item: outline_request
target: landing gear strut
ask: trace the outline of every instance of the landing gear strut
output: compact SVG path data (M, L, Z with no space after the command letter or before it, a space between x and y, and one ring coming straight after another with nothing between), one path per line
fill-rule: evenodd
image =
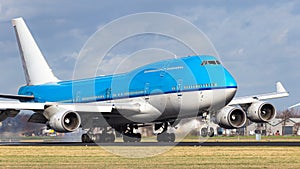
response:
M165 122L161 124L155 124L155 130L156 130L160 128L162 128L162 132L158 134L157 135L157 141L160 142L174 142L175 140L175 134L173 133L167 133L167 131L169 124L168 122Z

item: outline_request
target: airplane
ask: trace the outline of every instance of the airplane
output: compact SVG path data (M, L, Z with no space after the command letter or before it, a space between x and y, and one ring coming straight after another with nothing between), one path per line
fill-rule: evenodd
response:
M296 107L300 106L300 103L296 103L298 104L295 104L291 106L288 107L288 110L291 110Z
M14 18L12 22L16 35L26 79L26 85L21 87L17 94L0 94L1 98L11 99L15 101L0 101L0 122L9 117L14 117L22 110L30 110L34 112L27 122L41 123L58 132L72 132L82 128L85 132L81 138L82 142L115 142L116 132L123 136L123 142L141 142L141 134L134 129L152 124L156 131L162 131L157 134L157 142L175 142L175 133L168 132L168 128L174 128L183 118L202 117L208 126L201 129L203 136L213 136L214 132L210 124L215 123L224 128L229 129L240 128L245 125L247 118L252 122L266 123L273 119L276 114L275 106L263 100L285 97L289 94L280 82L276 83L277 91L273 93L234 98L237 90L237 82L225 67L214 56L202 55L188 56L158 61L137 68L126 73L94 77L76 80L59 80L54 74L45 59L23 19L24 18ZM97 128L101 128L101 132L96 134L92 131Z

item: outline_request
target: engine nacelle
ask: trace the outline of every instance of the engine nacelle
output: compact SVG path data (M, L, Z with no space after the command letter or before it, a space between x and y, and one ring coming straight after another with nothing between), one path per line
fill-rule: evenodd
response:
M251 104L247 111L247 116L251 121L259 123L264 123L270 121L275 118L276 113L276 109L275 108L272 104L265 102L260 101Z
M64 109L56 106L51 106L44 111L44 116L49 120L48 123L51 128L58 132L72 132L79 128L81 123L81 119L78 113L73 111Z
M246 121L246 114L241 108L232 106L227 106L223 108L216 114L216 122L219 126L227 129L231 129L240 128L245 125Z

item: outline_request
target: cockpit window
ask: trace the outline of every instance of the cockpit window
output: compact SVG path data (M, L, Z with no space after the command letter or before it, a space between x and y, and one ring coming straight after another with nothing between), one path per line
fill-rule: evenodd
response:
M201 64L201 66L208 65L217 65L221 64L220 61L216 60L210 60L208 61L203 61Z

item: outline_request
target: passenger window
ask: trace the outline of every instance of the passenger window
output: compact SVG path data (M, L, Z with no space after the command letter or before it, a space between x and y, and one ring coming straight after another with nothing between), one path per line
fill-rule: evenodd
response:
M203 61L201 64L201 66L208 65L217 65L221 64L219 61L215 60L211 60L209 61Z
M207 61L204 61L200 64L203 66L207 64Z

